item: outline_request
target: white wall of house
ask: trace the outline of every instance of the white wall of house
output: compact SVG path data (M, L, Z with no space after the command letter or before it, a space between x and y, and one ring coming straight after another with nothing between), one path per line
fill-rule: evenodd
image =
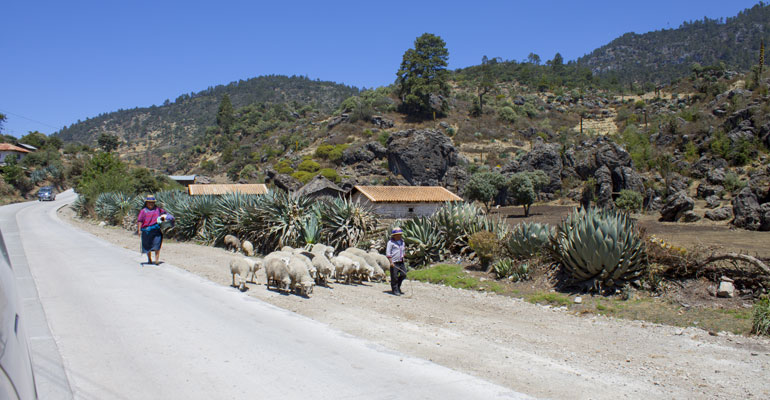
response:
M14 157L19 161L24 158L25 154L20 152L14 151L0 151L0 163L5 163L7 157L9 156Z
M430 202L408 203L392 202L394 203L382 202L372 202L366 197L357 192L353 197L353 201L372 208L377 215L387 218L408 218L420 216L429 216L446 203L443 202Z

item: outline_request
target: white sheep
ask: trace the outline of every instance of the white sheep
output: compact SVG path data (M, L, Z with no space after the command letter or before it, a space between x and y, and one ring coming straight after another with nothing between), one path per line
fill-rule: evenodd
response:
M290 246L283 246L280 251L283 252L289 252L290 254L295 249Z
M311 253L316 254L323 254L327 259L331 259L334 255L334 248L330 246L328 246L321 244L314 244L311 249Z
M373 267L371 267L363 257L358 256L358 255L346 250L339 254L354 261L358 264L357 269L351 278L358 280L359 283L365 278L370 278L373 271ZM347 274L346 275L349 279L351 276Z
M385 256L375 251L370 251L369 254L376 262L378 267L379 267L383 274L382 281L387 281L387 278L390 266L390 260ZM377 268L375 268L375 274L378 274Z
M237 287L243 292L245 289L245 283L248 282L256 283L256 277L255 275L258 270L262 268L262 260L258 259L239 257L230 260L230 271L232 275L232 286L236 287L236 274L239 278L239 282ZM249 275L251 278L249 281Z
M272 286L276 287L279 290L290 290L291 285L291 281L288 264L289 262L289 258L285 257L276 256L271 258L266 257L264 263L265 273L267 277L267 282L266 284L268 289Z
M246 240L244 240L241 245L242 250L246 256L254 256L254 249L253 245L250 241Z
M228 234L224 238L224 244L226 249L233 251L240 251L241 249L241 244L237 237Z
M373 275L377 272L378 268L378 263L376 258L372 255L366 251L355 247L352 247L346 250L355 254L364 259L369 266L370 266L372 271L369 275L369 277L373 277Z
M291 287L298 291L307 297L313 290L314 282L307 270L305 262L295 255L289 261L288 267Z
M353 261L353 260L342 255L337 256L333 257L331 261L335 268L335 272L334 276L336 281L338 282L344 278L348 284L352 278L357 272L361 265L357 261Z
M312 260L312 264L316 269L316 276L315 276L317 284L326 284L328 280L335 268L329 259L323 254L315 254Z

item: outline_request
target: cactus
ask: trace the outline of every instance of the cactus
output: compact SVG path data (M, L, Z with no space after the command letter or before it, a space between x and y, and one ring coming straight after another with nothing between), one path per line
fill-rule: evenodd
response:
M571 214L559 225L556 233L551 242L554 258L566 269L573 281L590 289L600 291L624 286L628 282L633 281L641 277L647 265L647 257L645 243L638 233L634 223L627 214L616 210L600 210L591 208L577 210Z
M403 231L403 237L406 244L407 253L406 257L413 266L425 266L430 264L435 261L442 260L445 255L445 246L444 237L437 223L430 218L423 217L419 217L408 220L402 222L400 226Z
M522 223L517 225L507 237L504 243L507 251L511 257L518 258L527 258L542 252L549 244L554 233L552 228L549 224L533 223Z
M526 263L521 263L517 265L514 260L513 260L507 258L499 260L492 265L492 269L495 273L497 279L508 279L515 282L527 279L529 278L529 265Z

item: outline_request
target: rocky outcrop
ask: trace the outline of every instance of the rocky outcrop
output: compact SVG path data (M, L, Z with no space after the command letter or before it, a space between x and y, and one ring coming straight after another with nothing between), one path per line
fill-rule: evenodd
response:
M612 170L612 181L613 189L618 192L622 190L632 190L641 193L645 193L644 183L641 176L633 168L626 166L620 166Z
M692 211L686 211L682 216L681 221L686 223L690 223L699 221L701 218L698 214L691 210Z
M704 182L699 185L697 189L697 198L706 198L712 196L717 196L721 195L724 191L724 187L720 185L716 185L710 184Z
M385 118L381 116L372 116L371 118L371 122L376 126L379 128L392 128L394 125L394 121Z
M457 166L461 159L459 153L452 143L451 139L438 131L430 129L422 130L415 129L393 133L387 141L387 157L390 171L394 174L403 176L410 185L431 185L435 186L442 185L446 175L450 168Z
M713 209L719 208L721 204L721 202L718 196L711 195L713 196L710 196L706 197L706 208Z
M289 175L277 173L273 168L267 168L265 171L266 183L272 183L278 188L287 192L291 192L295 191L299 189L303 186L301 182Z
M761 226L760 205L758 202L756 196L748 187L741 190L738 195L733 198L732 202L734 218L732 224L737 227L752 230L756 230Z
M727 207L723 207L713 210L709 210L705 212L705 218L714 221L724 221L730 219L732 216L732 212L731 208Z
M700 179L706 177L712 171L721 169L723 179L724 177L724 171L728 165L727 161L721 158L714 158L704 155L696 162L692 166L690 170L690 175L695 178ZM715 184L720 184L723 182L711 182Z
M564 155L562 177L572 176L584 180L594 177L597 181L597 193L601 192L602 188L598 184L600 176L596 175L601 173L603 180L606 174L598 171L605 166L610 173L611 185L609 189L610 195L624 190L632 190L645 194L644 181L634 168L630 154L621 146L604 137L599 137L592 141L586 141L575 147L566 151Z
M369 151L372 152L377 159L384 158L387 156L387 148L380 143L372 141L374 142L369 142L365 144L365 148Z
M561 181L563 165L560 152L561 147L557 144L547 144L543 140L538 138L531 150L520 159L507 164L501 171L505 174L510 174L519 172L541 170L549 177L550 182L541 190L546 193L554 193L561 189L562 186Z
M602 208L613 207L614 203L612 197L612 174L607 166L602 166L595 172L595 176L597 184L596 191L597 189L596 201L596 205Z
M694 202L692 198L688 197L684 190L671 195L667 198L664 207L660 210L661 214L660 221L675 222L682 218L685 212L690 211L694 208Z
M351 146L344 150L342 157L342 161L345 165L349 165L356 164L362 162L368 163L374 160L376 156L374 153L363 146Z

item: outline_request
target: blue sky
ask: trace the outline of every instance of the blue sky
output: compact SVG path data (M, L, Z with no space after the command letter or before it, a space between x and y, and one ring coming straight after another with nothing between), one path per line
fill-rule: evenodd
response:
M553 0L527 1L245 1L62 1L8 0L0 13L0 111L9 117L2 132L19 136L35 129L48 134L74 122L118 109L149 106L215 85L267 74L303 75L365 88L393 83L403 52L424 32L438 34L448 43L450 69L478 64L483 56L521 60L534 51L545 61L558 52L570 61L629 31L640 33L663 28L674 28L686 20L732 16L756 4L757 0L649 0L644 2Z

